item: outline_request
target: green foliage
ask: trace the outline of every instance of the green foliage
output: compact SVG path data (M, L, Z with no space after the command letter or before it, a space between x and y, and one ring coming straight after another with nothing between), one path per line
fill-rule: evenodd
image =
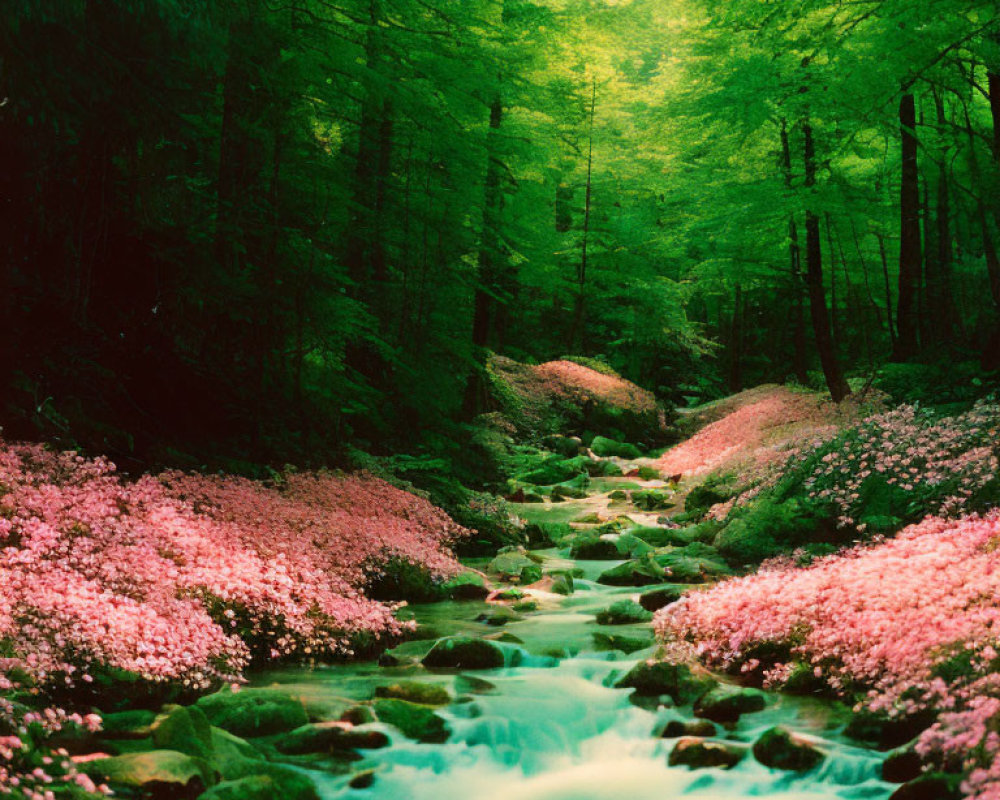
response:
M821 542L830 536L832 529L831 521L823 516L816 508L796 499L780 501L766 497L752 502L734 516L715 538L714 545L725 558L732 563L742 565L758 564L767 558L785 553L811 543Z

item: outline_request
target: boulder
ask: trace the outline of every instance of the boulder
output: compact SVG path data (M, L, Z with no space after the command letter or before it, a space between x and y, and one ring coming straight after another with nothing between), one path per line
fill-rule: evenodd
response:
M891 718L865 710L854 713L844 732L849 737L870 746L885 750L901 746L914 739L934 722L934 714L930 712L923 712L907 717Z
M670 586L647 591L640 595L639 604L648 611L654 612L660 609L680 600L684 592L680 589L674 586Z
M575 590L574 580L572 574L566 572L554 573L550 591L553 593L563 595L571 595Z
M596 436L590 444L591 451L597 456L603 458L615 457L625 459L635 459L641 457L641 452L638 448L631 444L620 442L601 436Z
M806 772L818 766L825 758L822 752L806 740L781 727L772 727L763 733L753 745L752 752L757 761L770 768L796 772Z
M145 710L130 710L102 715L102 728L100 732L100 738L107 740L127 740L142 739L150 736L152 732L151 727L157 715L153 711Z
M650 558L634 559L602 572L598 579L598 583L615 586L644 586L662 583L667 579L665 569Z
M211 726L203 711L195 705L189 708L181 706L168 706L164 712L157 716L151 726L152 742L157 749L175 751L207 760L211 759L213 751Z
M458 669L489 669L503 667L505 662L503 650L494 643L476 638L456 636L438 640L422 660L423 665L429 668Z
M513 609L505 606L496 606L480 614L476 617L476 621L492 626L497 627L522 619Z
M442 591L448 598L456 600L476 600L485 598L490 593L481 574L470 571L465 571L449 579L442 584Z
M715 684L714 679L694 675L686 665L660 661L644 661L637 664L615 684L615 688L633 688L638 695L648 696L669 695L677 704L686 704L692 702L710 690Z
M445 705L453 700L447 689L438 685L415 681L403 681L386 686L380 686L375 689L375 697L402 699L411 702L427 705Z
M960 787L962 780L962 775L939 773L927 773L902 785L890 796L890 800L960 800L963 796Z
M731 572L712 547L698 543L694 543L684 547L658 553L654 557L655 562L662 568L669 582L685 584L702 583L728 576Z
M306 724L283 735L275 744L277 750L284 754L295 755L366 749L378 749L389 745L389 738L379 730L357 730L342 723L334 722Z
M242 737L264 736L289 731L306 724L308 720L305 709L301 701L279 691L268 689L242 689L236 692L225 690L200 698L195 705L205 714L211 724Z
M550 496L553 501L568 500L576 500L588 498L587 492L583 489L578 487L565 484L558 484L552 488Z
M620 625L647 622L653 618L653 614L645 609L638 603L632 600L626 599L612 604L609 608L599 612L596 616L596 621L602 625Z
M686 737L709 738L715 736L718 728L711 722L706 720L693 720L689 721L679 720L670 720L658 735L662 738L677 738Z
M92 761L82 765L85 772L95 780L143 792L147 796L165 800L181 800L198 797L203 791L217 782L216 774L206 761L172 750L153 750Z
M533 583L541 578L542 574L541 566L527 556L523 551L511 550L500 554L489 564L488 571L498 575L501 580L523 584Z
M683 547L690 543L690 534L684 533L686 529L673 527L641 527L629 531L635 536L641 539L654 548L668 547Z
M437 714L432 707L392 698L376 699L373 706L379 720L396 728L407 737L424 743L441 743L447 740L450 731L444 719Z
M615 543L620 556L624 558L639 558L645 556L650 553L654 552L655 548L629 531L621 534Z
M666 493L650 490L638 490L632 492L630 498L632 503L638 508L648 512L664 510L674 507L674 503L670 501L669 497Z
M370 707L366 705L357 705L345 710L341 716L340 721L349 723L355 726L363 725L375 721L375 717Z
M556 453L565 458L573 458L578 456L583 445L581 440L577 437L571 437L556 435L552 435L544 438L543 443L546 448Z
M630 636L618 634L610 634L602 632L596 632L592 634L596 650L617 650L628 654L651 647L654 643L653 636Z
M730 769L737 765L743 758L745 754L745 748L733 744L707 740L696 737L684 737L678 741L669 756L668 762L670 766L686 766L691 769L714 768Z
M240 760L232 766L226 782L237 783L247 778L265 778L278 788L277 796L283 800L321 800L316 786L309 776L289 766L263 761ZM235 794L222 796L227 800L243 800L242 796ZM249 782L249 786L259 785L264 782L258 781Z
M621 557L615 541L594 535L585 535L577 538L571 543L570 554L572 558L583 560L617 560Z
M212 758L210 763L217 769L224 780L228 780L246 775L239 766L246 762L261 761L264 757L255 747L245 740L219 728L211 727Z
M881 776L884 781L892 783L904 783L918 778L923 770L923 761L911 743L888 752L882 765Z
M286 800L281 786L269 776L263 775L254 775L234 780L227 780L213 787L199 797L199 800Z
M765 698L762 692L752 689L743 689L724 686L719 686L699 697L694 706L694 712L697 716L721 723L735 722L744 714L762 711L765 707Z
M357 773L349 780L348 784L351 789L364 789L369 788L374 784L375 778L375 769L369 769Z

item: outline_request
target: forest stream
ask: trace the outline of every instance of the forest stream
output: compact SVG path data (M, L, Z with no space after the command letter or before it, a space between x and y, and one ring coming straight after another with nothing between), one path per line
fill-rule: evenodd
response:
M366 751L365 760L352 769L373 769L373 786L360 790L348 786L349 776L309 769L324 798L358 797L423 800L517 798L521 800L657 800L677 796L697 798L887 798L893 787L878 778L882 754L853 745L840 734L848 715L844 707L825 700L768 693L765 711L743 715L738 722L716 726L716 739L746 752L733 768L692 769L667 764L678 739L658 736L668 721L695 721L692 707L630 700L631 690L612 687L634 665L655 652L650 622L610 626L598 625L594 617L613 603L658 587L612 587L596 582L601 572L622 562L572 560L564 549L535 550L545 572L575 570L575 590L569 597L525 587L525 599L536 600L537 610L515 614L500 628L479 620L495 613L499 604L480 601L444 602L409 606L400 612L416 620L423 635L391 651L398 663L386 667L372 661L268 671L255 677L255 686L276 685L305 699L307 706L336 714L353 703L370 699L377 687L400 681L417 681L446 688L452 701L438 710L451 732L444 744L415 743L387 725L373 722L362 729L382 730L392 742L384 749ZM488 637L504 649L505 664L502 669L467 671L423 669L417 662L440 635ZM769 769L757 762L747 750L762 732L778 724L804 737L826 754L821 766L802 774ZM529 509L535 519L588 510L607 497L603 495L574 503L547 504ZM628 654L610 647L622 641L648 640L648 646Z

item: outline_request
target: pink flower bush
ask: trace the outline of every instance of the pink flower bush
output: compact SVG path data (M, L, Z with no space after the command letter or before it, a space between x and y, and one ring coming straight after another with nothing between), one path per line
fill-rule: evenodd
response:
M0 636L5 652L2 690L15 688L14 680L35 692L86 685L102 670L123 670L151 682L171 682L200 690L222 681L237 681L252 657L312 657L349 655L354 639L397 636L404 628L388 605L367 598L362 589L392 562L404 561L442 579L460 568L448 547L467 532L427 501L368 475L290 474L275 486L240 478L167 473L126 481L106 459L86 459L73 453L52 453L39 446L0 443ZM23 749L12 734L0 743L0 792L31 783L16 767ZM0 722L11 731L30 728L34 721L15 705L0 708ZM62 711L44 711L57 722Z
M527 423L536 426L554 411L570 409L587 414L588 410L600 407L622 412L647 422L647 427L663 432L666 427L665 415L652 393L621 377L608 368L600 371L569 360L558 360L536 365L525 365L508 358L494 355L490 359L488 370L492 377L493 388L501 402L518 424Z
M803 485L811 498L832 503L838 510L840 527L855 525L866 504L866 487L874 482L894 487L897 492L912 496L914 502L927 512L945 516L958 516L972 496L995 476L998 468L997 449L1000 438L1000 406L993 402L980 402L972 410L954 417L936 418L911 406L904 406L865 419L821 459L805 478ZM863 522L857 528L864 530Z
M909 715L925 709L945 710L940 722L922 736L921 749L926 757L957 763L969 772L965 791L977 800L1000 798L1000 660L998 653L1000 574L1000 511L984 517L969 516L956 521L931 517L902 531L896 539L826 557L805 568L796 568L789 559L768 564L756 575L726 581L705 592L693 593L658 613L655 624L661 638L690 642L706 664L731 671L758 674L767 685L780 686L803 668L840 694L889 715Z
M656 401L654 395L619 376L598 371L571 361L559 360L532 366L531 370L540 383L540 392L582 404L588 401L601 403L612 407L637 413L656 413Z
M782 462L788 457L785 450L802 437L813 438L825 432L835 432L837 421L844 412L818 394L779 386L765 386L742 393L725 405L726 412L721 418L709 423L692 437L664 453L654 466L664 474L703 475L716 470L732 467L749 458L759 467Z

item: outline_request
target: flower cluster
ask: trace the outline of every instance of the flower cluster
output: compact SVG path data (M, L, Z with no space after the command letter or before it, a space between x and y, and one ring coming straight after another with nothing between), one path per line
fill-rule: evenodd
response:
M908 506L922 512L954 517L961 513L971 497L994 477L998 469L997 446L1000 439L1000 406L993 402L980 402L972 410L954 417L937 418L912 406L904 406L868 418L836 440L810 468L802 483L809 497L835 506L840 527L854 526L863 532L867 525L859 516L888 503L878 501L896 495L895 507Z
M4 646L2 690L20 689L75 691L108 670L124 671L148 682L173 682L198 689L223 681L236 681L252 657L347 655L355 638L395 636L405 627L393 616L393 607L367 598L363 588L389 563L408 562L441 579L460 569L449 546L467 532L427 501L369 475L289 474L272 486L242 478L168 472L125 481L108 460L51 452L40 446L0 443L0 641ZM0 740L0 792L36 781L47 782L51 772L35 764L27 774L21 767L35 750L26 737L38 722L31 713L4 700L2 727L14 732ZM56 724L66 716L50 708L41 720Z
M494 391L500 402L515 418L518 424L539 425L553 414L575 418L581 414L586 418L593 410L604 409L632 416L651 431L663 431L666 427L665 415L652 393L623 378L605 366L601 371L570 360L558 360L536 365L526 365L505 357L493 355L488 365ZM558 430L565 433L565 419Z
M732 467L749 458L759 470L772 464L785 462L787 449L803 437L814 438L826 431L835 431L837 422L844 412L817 394L781 386L766 386L745 392L725 406L726 412L722 417L708 424L692 437L664 453L655 465L663 474L703 475L716 470Z
M705 592L691 594L657 614L656 627L661 637L692 642L701 658L712 666L762 677L766 684L780 686L803 671L846 697L859 700L870 709L894 715L909 715L928 708L948 712L921 739L923 753L956 761L969 772L966 792L979 800L994 800L1000 796L1000 690L1000 606L994 601L1000 591L1000 512L983 517L969 516L956 521L932 517L901 532L897 538L823 558L804 568L796 568L792 560L774 561L755 575L727 581Z

